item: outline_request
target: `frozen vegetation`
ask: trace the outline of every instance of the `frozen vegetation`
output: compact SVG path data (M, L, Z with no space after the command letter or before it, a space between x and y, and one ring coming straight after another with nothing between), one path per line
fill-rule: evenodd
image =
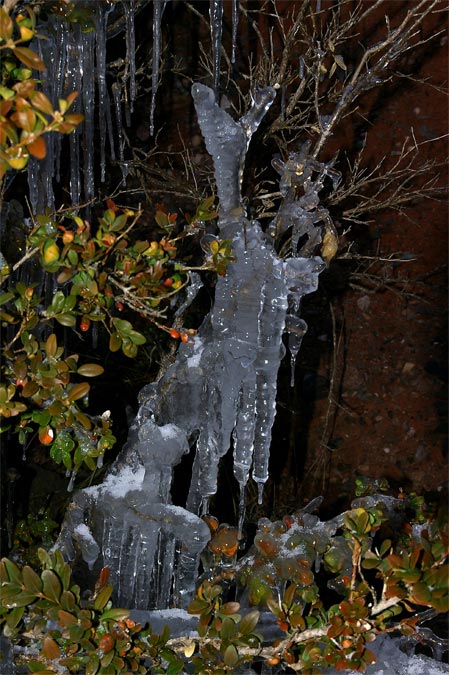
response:
M270 229L290 226L283 219L295 220L295 237L308 240L293 258L281 260L258 223L247 220L242 206L241 185L245 157L251 138L276 95L271 87L256 90L252 107L238 122L216 104L214 92L202 84L193 84L192 91L199 122L209 152L213 157L219 204L219 237L231 239L235 262L229 265L226 275L217 279L213 308L204 321L193 344L181 344L176 360L155 383L147 386L140 394L140 408L131 429L128 442L103 485L80 491L74 498L58 542L69 559L79 553L91 570L106 565L110 566L119 604L143 609L168 607L172 597L184 606L192 594L199 555L208 538L207 526L197 517L208 511L208 500L216 491L220 459L233 447L234 475L240 487L240 527L245 514L245 488L250 475L259 487L259 500L267 479L272 426L275 418L277 374L285 350L282 339L285 328L289 332L293 366L306 325L299 315L302 297L317 289L319 273L326 267L322 258L310 254L322 240L316 223L322 219L318 193L331 169L314 161L310 168L306 151L279 167L284 203L277 220ZM171 505L170 490L173 468L189 450L195 453L191 483L185 509ZM305 202L294 202L293 181L302 181ZM120 484L120 492L109 488L114 483Z

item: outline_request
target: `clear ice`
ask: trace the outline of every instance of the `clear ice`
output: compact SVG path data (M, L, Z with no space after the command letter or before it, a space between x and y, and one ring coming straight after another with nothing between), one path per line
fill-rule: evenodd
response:
M308 159L306 147L300 158L294 156L284 163L277 162L284 199L279 216L265 234L257 221L248 221L242 204L241 185L246 152L252 137L274 99L276 90L268 86L254 91L252 108L237 122L215 102L214 90L196 82L191 88L199 124L213 162L219 203L218 237L231 239L236 262L229 264L226 274L218 277L213 306L192 343L181 343L175 360L154 383L146 386L139 395L139 410L130 431L128 441L102 485L79 491L70 507L58 543L68 558L81 557L94 572L104 565L110 566L119 604L141 608L165 608L174 603L185 607L193 592L200 554L209 539L209 530L199 516L207 511L209 498L216 493L220 459L233 449L234 474L240 489L239 528L243 523L245 511L245 488L250 476L257 483L260 500L268 475L271 432L276 412L277 375L285 350L282 336L287 328L294 359L307 324L298 316L302 297L317 290L319 273L326 267L322 258L311 253L321 241L324 216L320 210L318 193L326 176L334 177L329 167ZM194 452L191 482L185 509L171 504L170 493L173 467L187 452ZM293 258L281 260L272 244L272 231L281 228L282 232L290 227L299 240L307 239ZM186 303L190 303L201 281L195 275ZM298 176L298 162L301 162L303 181ZM303 202L297 196L303 190Z

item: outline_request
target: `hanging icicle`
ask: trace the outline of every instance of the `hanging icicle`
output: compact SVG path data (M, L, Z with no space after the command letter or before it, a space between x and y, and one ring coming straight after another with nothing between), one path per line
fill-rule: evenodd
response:
M124 145L123 126L121 100L121 88L119 83L115 82L112 86L112 90L114 106L116 118L116 122L118 142L118 155L120 167L122 174L122 185L125 185L127 172L126 170L124 158Z
M290 365L291 369L290 386L294 388L295 380L295 374L296 362L298 354L299 353L303 338L308 328L307 323L299 317L295 315L288 315L286 319L286 331L288 335L288 347L290 354Z
M236 59L237 37L238 30L239 12L238 4L239 0L232 0L232 42L231 57L231 61L234 65Z
M84 123L82 129L84 200L91 200L94 196L95 192L94 169L94 154L92 150L94 143L95 103L95 82L94 45L94 32L81 34L82 44L83 60L82 64L83 72L83 79L81 92L84 118Z
M152 85L150 111L150 134L154 135L154 120L156 97L158 87L161 52L161 26L162 16L165 6L165 0L153 0L153 39L152 62Z
M128 0L124 4L124 9L126 25L125 31L126 41L126 60L129 71L129 98L130 112L133 113L133 106L136 95L136 76L135 53L136 49L135 40L135 0Z
M213 74L213 87L216 99L218 99L219 89L221 54L222 32L223 0L210 0L210 26L212 50Z
M106 9L102 3L99 3L95 17L96 63L96 75L98 99L98 122L100 138L100 180L104 183L106 176L106 136L108 128L108 112L110 116L110 109L109 100L106 83L106 45L108 18L112 8ZM110 138L111 154L113 154L113 142Z

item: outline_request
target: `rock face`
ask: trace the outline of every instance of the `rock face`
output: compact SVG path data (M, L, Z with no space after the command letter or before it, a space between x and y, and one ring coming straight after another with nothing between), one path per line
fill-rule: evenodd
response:
M218 277L213 307L192 344L181 344L175 361L159 379L140 392L140 407L124 449L102 485L79 491L70 507L58 544L68 558L81 557L94 574L102 566L108 565L119 605L141 609L165 608L171 605L186 606L193 592L200 554L209 539L208 527L197 515L207 512L209 497L216 492L220 459L233 447L235 477L240 487L240 526L245 513L245 487L250 475L258 485L260 500L268 474L269 449L276 408L276 383L280 362L285 352L281 336L287 328L294 359L307 325L298 317L302 297L317 289L319 273L326 267L321 257L311 255L320 242L324 211L319 211L318 191L332 170L307 158L307 150L279 166L284 203L272 228L292 228L297 241L305 237L309 243L288 260L280 259L260 225L245 218L240 189L245 157L250 140L276 95L270 86L255 92L252 109L237 122L216 104L213 90L195 83L192 90L200 127L213 160L219 201L219 237L230 239L236 261L230 264L224 277ZM170 491L173 468L189 450L191 439L195 439L193 471L186 509L171 505ZM303 192L302 202L295 199L299 184Z

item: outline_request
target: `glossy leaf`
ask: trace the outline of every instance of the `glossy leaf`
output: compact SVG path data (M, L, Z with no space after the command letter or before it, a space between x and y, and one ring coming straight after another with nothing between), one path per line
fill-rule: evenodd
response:
M11 38L13 31L13 24L12 20L9 15L2 6L0 9L0 40L6 41Z
M106 605L110 598L114 588L110 585L104 585L97 594L94 601L94 608L98 610L102 610Z
M95 377L104 373L104 369L101 365L93 363L87 363L79 367L77 373L85 377Z
M44 595L50 599L55 602L59 602L60 595L62 590L60 581L57 576L53 571L47 569L42 572L43 590Z
M242 619L239 625L239 631L243 634L247 634L252 632L256 626L258 622L260 617L260 612L255 609L247 613Z
M15 47L14 52L18 59L27 66L32 69L39 70L45 70L45 65L36 53L30 49L26 47Z
M237 648L231 643L224 651L223 659L226 666L230 667L234 667L238 663L239 659Z
M75 401L85 397L89 393L90 389L90 385L85 382L75 384L69 392L67 397L69 401Z
M23 571L22 569L23 582L26 589L36 594L40 593L43 588L43 583L41 578L32 568L28 566L24 566Z
M37 139L30 143L27 143L27 148L31 155L35 157L40 160L44 159L46 156L46 145L45 140L41 135Z

